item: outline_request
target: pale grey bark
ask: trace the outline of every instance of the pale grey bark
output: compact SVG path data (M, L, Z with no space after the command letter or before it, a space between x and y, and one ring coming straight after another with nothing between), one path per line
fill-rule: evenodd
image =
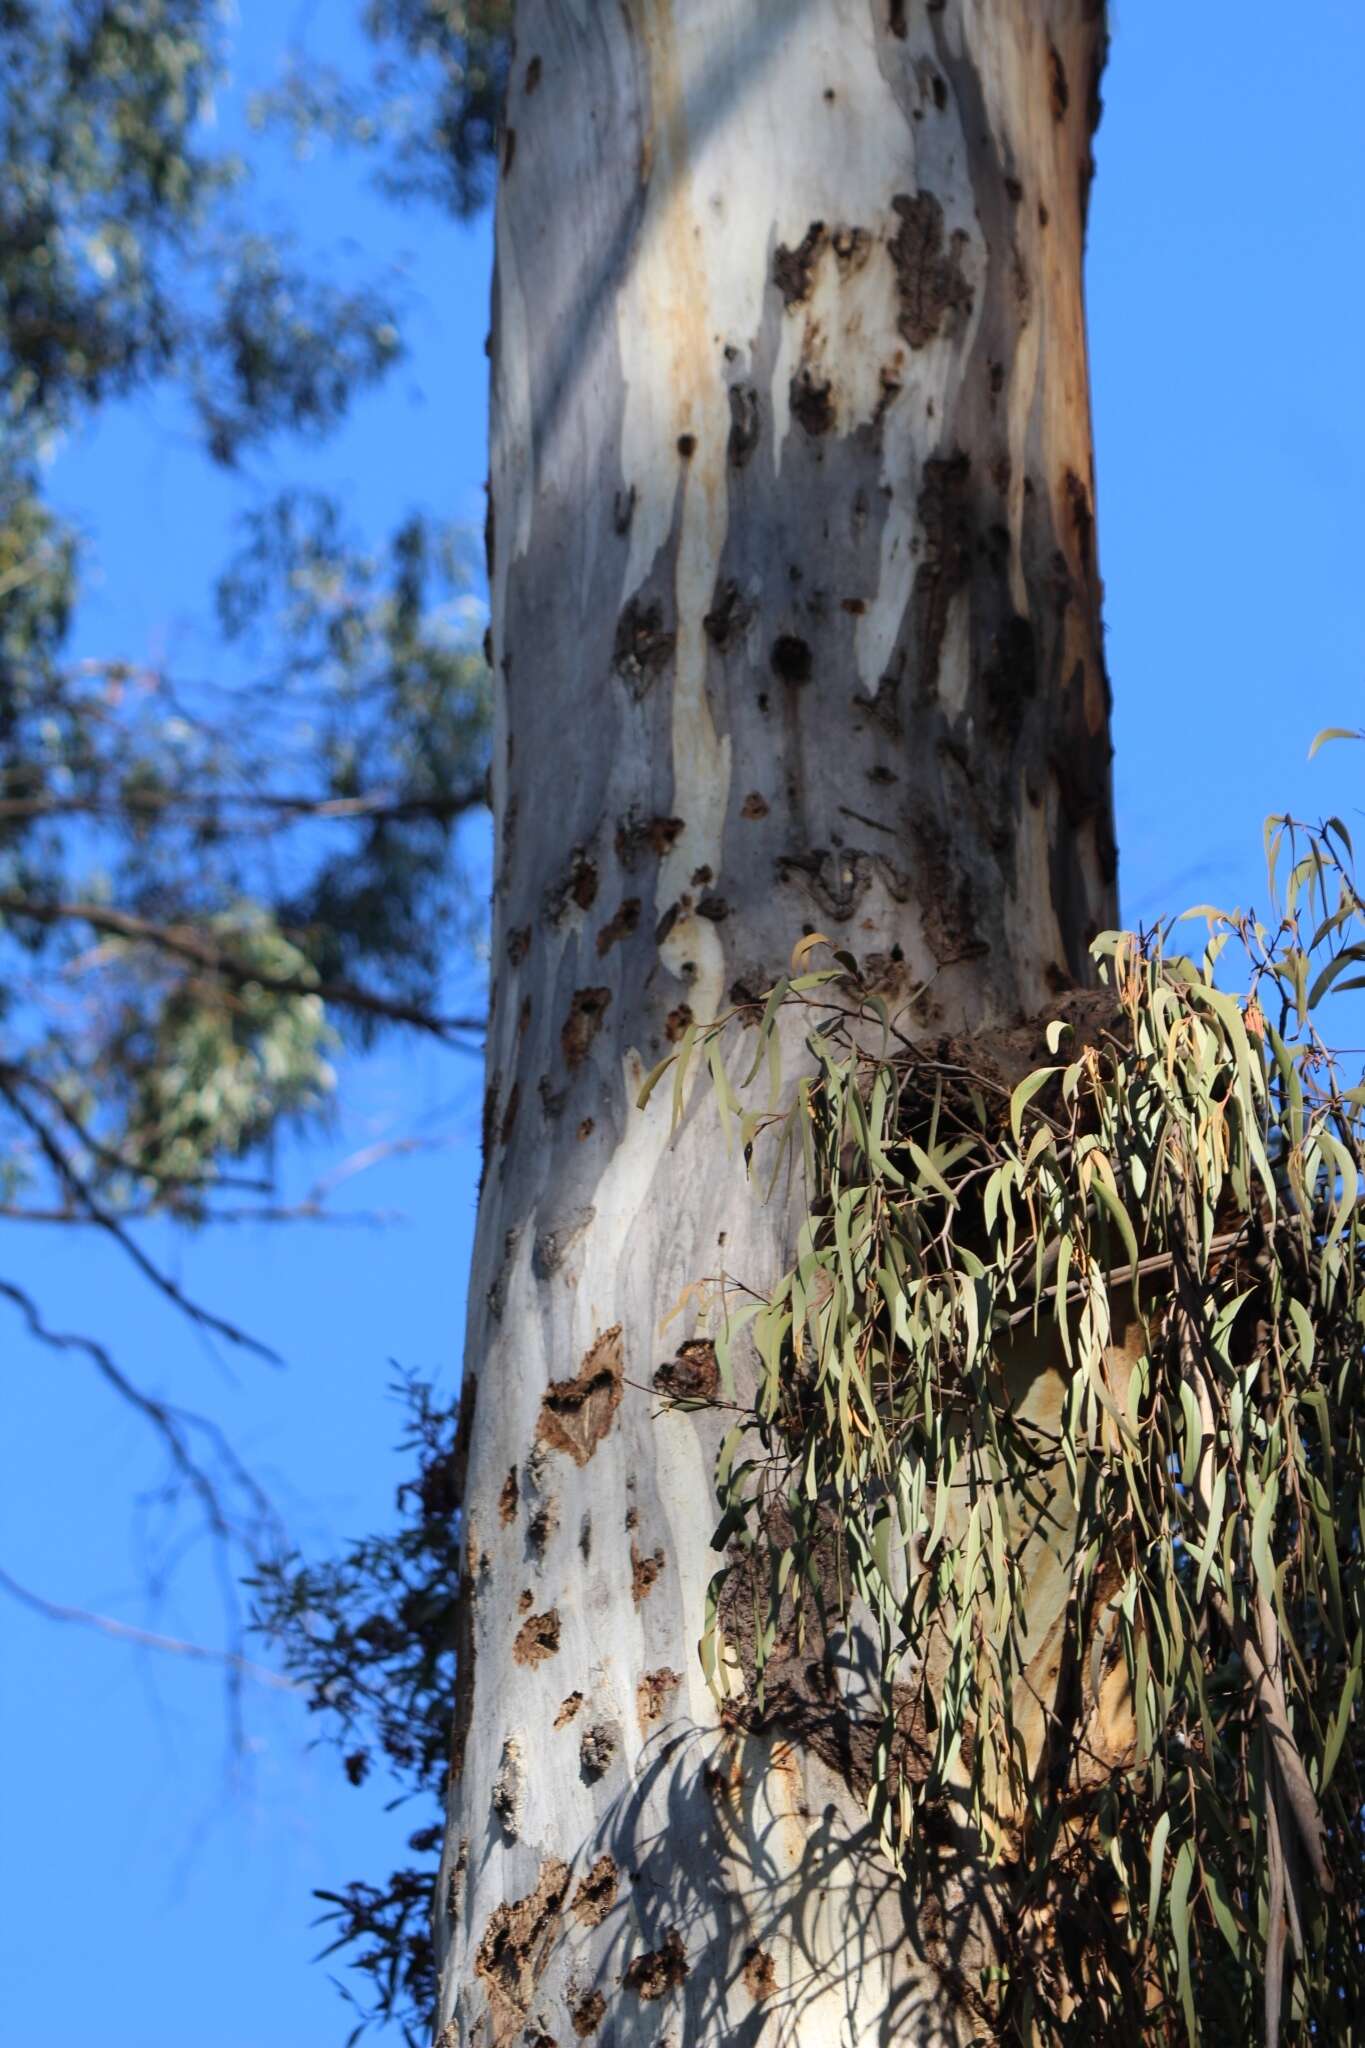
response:
M467 1342L468 1557L449 1835L435 1922L450 2044L834 2044L958 2038L942 1928L909 1927L829 1740L721 1732L696 1656L712 1567L714 1432L651 1393L654 1372L697 1332L697 1297L663 1330L684 1290L709 1278L764 1290L789 1253L783 1207L763 1208L724 1152L705 1084L670 1140L667 1090L636 1112L639 1083L683 1025L769 987L803 931L831 933L925 1035L1031 1012L1087 968L1087 941L1116 915L1081 273L1085 197L1104 32L1098 0L522 0L498 209L491 518L498 842L485 1165Z

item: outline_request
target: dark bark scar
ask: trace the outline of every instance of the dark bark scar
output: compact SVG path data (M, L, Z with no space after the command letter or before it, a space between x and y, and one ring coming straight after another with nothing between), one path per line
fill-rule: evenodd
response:
M536 1432L537 1440L551 1449L570 1456L579 1467L585 1467L610 1429L622 1397L623 1353L621 1325L615 1325L599 1336L586 1356L575 1378L551 1383L544 1394Z

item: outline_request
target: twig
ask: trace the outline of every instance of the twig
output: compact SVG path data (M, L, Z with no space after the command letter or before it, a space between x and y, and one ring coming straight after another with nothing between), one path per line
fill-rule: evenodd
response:
M446 1041L459 1043L460 1035L483 1032L485 1020L477 1017L440 1017L416 1005L385 997L357 983L313 981L270 972L232 956L188 926L165 926L104 905L87 902L42 902L14 891L0 893L0 913L51 926L76 921L106 935L152 946L191 965L222 976L240 986L257 986L266 992L293 997L312 997L356 1012L419 1029Z
M83 1626L121 1641L194 1660L224 1665L243 1677L267 1687L291 1693L303 1692L304 1688L286 1676L258 1664L236 1652L214 1648L150 1631L97 1612L49 1600L21 1585L0 1566L0 1587L22 1604L50 1620Z
M56 1174L89 1217L116 1242L143 1275L195 1324L275 1365L283 1364L279 1354L223 1317L194 1301L146 1254L117 1218L104 1208L58 1144L49 1129L19 1097L9 1082L0 1074L0 1090L21 1122L29 1129Z

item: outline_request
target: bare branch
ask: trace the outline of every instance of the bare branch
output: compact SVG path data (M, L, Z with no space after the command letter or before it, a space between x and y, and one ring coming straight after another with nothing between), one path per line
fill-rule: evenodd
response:
M168 816L189 822L215 822L224 811L252 811L275 815L283 823L322 820L349 822L401 822L425 819L451 821L486 803L486 790L483 783L447 794L423 796L384 791L341 797L265 791L217 791L211 799L197 801L173 790L131 789L112 796L43 796L0 799L0 821L20 821L50 817L149 818Z
M25 1103L8 1080L0 1074L0 1090L21 1122L29 1129L54 1172L89 1218L115 1240L141 1273L196 1325L278 1366L282 1361L276 1352L223 1317L195 1302L151 1260L114 1215L104 1208L49 1129Z
M481 1033L485 1020L473 1017L442 1018L418 1006L386 997L355 983L311 981L292 976L276 975L234 957L192 927L162 925L104 905L85 902L59 903L43 902L15 892L0 892L0 913L50 925L77 921L98 932L131 942L148 944L193 966L221 976L241 987L253 985L271 993L297 997L311 996L355 1012L420 1029L443 1040L458 1043L462 1034Z
M83 1626L121 1641L160 1652L227 1667L240 1676L272 1689L298 1694L305 1689L296 1682L233 1651L218 1649L143 1629L110 1616L50 1600L21 1585L0 1566L0 1587L17 1601L50 1620Z
M129 1379L103 1344L81 1334L51 1330L29 1295L12 1282L0 1278L0 1294L18 1309L31 1335L48 1348L63 1352L77 1352L89 1359L106 1383L148 1421L170 1458L173 1469L198 1500L211 1533L221 1541L238 1541L254 1552L257 1529L276 1527L276 1515L263 1488L236 1454L220 1427L204 1416L150 1396ZM251 1519L244 1527L238 1524L223 1497L219 1485L197 1458L192 1445L196 1435L208 1441L226 1482L238 1491L250 1510Z

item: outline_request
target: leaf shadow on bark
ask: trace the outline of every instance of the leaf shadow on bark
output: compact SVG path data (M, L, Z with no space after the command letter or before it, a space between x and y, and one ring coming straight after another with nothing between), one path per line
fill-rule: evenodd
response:
M633 2002L642 1964L682 1949L687 1969L671 1986L659 2020L676 2019L684 2042L724 2040L738 2048L780 2048L806 2040L818 2006L826 2026L837 2019L870 2048L936 2048L958 2041L953 1980L979 1922L980 1903L935 1917L933 1930L910 1925L907 1889L882 1852L873 1826L849 1824L847 1794L822 1771L827 1796L819 1809L801 1810L802 1776L794 1745L777 1733L727 1735L676 1720L649 1740L632 1780L592 1838L584 1863L609 1853L622 1877L622 1894L600 1926L607 1945L596 1957L595 1982L621 1984L620 2000ZM604 2037L617 2045L634 2040L637 2012ZM796 1796L777 1811L768 1796L775 1779Z

